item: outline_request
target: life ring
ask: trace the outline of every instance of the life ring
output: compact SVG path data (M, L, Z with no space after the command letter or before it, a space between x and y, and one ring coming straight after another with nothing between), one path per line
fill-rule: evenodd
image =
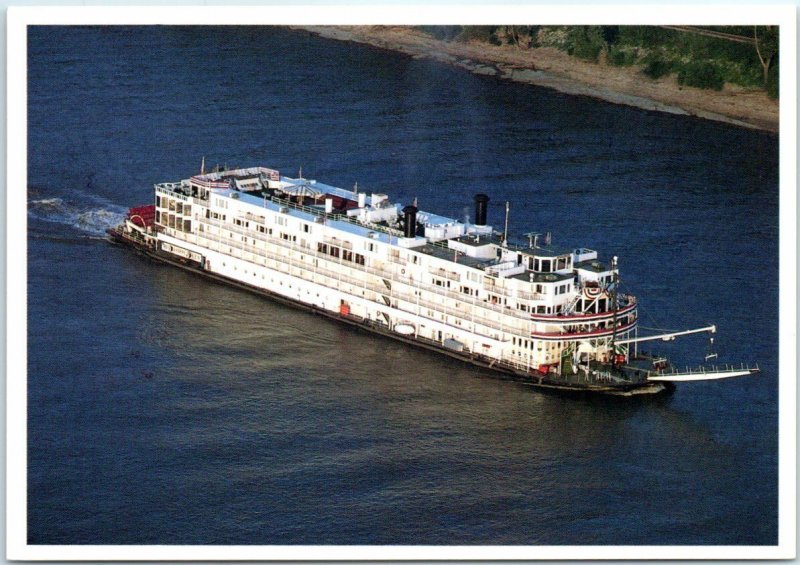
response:
M405 275L406 272L404 268L402 269L401 270L401 275Z

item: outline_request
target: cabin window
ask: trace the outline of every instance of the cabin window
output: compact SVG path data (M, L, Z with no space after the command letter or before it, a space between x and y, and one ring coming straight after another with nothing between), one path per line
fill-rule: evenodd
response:
M183 224L184 226L183 230L186 232L190 232L192 231L191 224L191 220L184 220Z
M540 271L541 269L541 264L539 259L538 258L534 260L534 270L536 271Z
M542 260L542 272L547 273L551 272L551 267L552 263L549 259L547 260Z
M356 253L355 256L355 263L359 265L365 265L365 258L363 255Z
M308 224L303 224L303 230L305 233L309 233L311 232L310 225Z

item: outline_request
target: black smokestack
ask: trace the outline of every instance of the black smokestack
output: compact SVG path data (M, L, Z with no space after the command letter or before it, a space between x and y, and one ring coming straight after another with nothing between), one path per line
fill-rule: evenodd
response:
M414 238L416 234L416 219L417 207L410 205L404 207L402 211L404 215L404 237L409 238Z
M487 215L487 205L489 201L489 197L484 194L478 194L474 196L475 204L475 225L482 226L486 225Z

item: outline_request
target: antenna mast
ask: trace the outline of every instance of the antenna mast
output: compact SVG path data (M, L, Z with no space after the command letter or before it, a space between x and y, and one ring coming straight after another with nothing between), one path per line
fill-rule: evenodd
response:
M538 240L538 236L542 235L541 234L537 232L530 232L525 234L524 234L529 240L529 247L533 249L537 247Z
M506 201L506 207L505 224L503 242L503 246L507 248L508 232L508 223L509 217L510 205L509 201Z
M617 296L617 289L619 280L617 266L618 260L617 256L613 256L611 263L613 274L611 294L611 298L613 310L613 331L611 341L611 358L616 360L616 351L615 347L617 328L617 315L618 311Z

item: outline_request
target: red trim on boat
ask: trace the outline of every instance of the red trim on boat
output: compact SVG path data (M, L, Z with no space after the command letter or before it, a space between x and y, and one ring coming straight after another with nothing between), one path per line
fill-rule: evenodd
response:
M541 333L531 332L531 337L540 339L556 341L569 341L577 339L596 337L603 337L612 335L614 332L614 328L602 328L597 330L586 332L556 333ZM633 329L636 326L638 319L626 326L621 326L616 329L616 333L619 334Z
M615 314L612 310L597 314L578 314L565 316L556 314L554 315L547 315L531 314L531 319L535 321L550 322L555 322L574 323L574 321L581 321L611 317ZM617 311L618 316L626 314L631 311L637 306L636 302L634 302L629 305Z

